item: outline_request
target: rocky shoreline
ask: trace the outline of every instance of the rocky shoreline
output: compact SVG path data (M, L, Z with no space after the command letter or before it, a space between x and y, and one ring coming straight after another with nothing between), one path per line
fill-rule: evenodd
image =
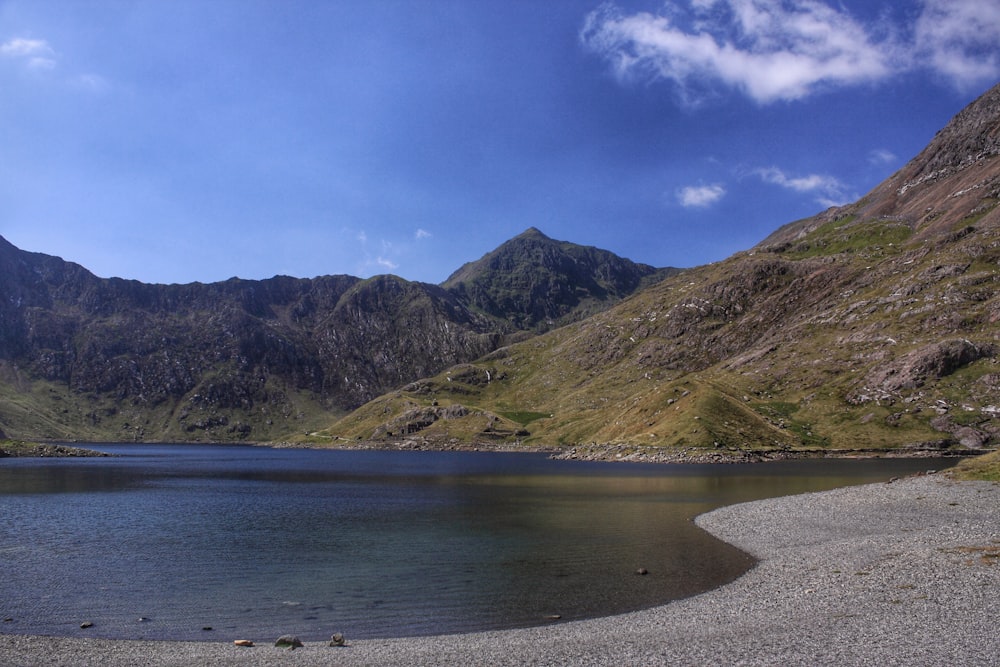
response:
M843 449L816 448L812 449L762 449L721 447L712 449L695 447L684 448L643 445L605 444L594 443L569 446L543 446L504 442L478 442L444 441L422 438L364 440L360 441L342 440L327 444L300 442L266 443L266 446L281 447L325 448L351 450L416 451L440 452L447 451L525 453L543 453L556 460L568 460L633 463L675 463L704 464L727 463L756 463L769 461L820 458L931 458L972 456L982 454L984 450L959 447L947 441L923 443L892 449L861 448Z
M301 448L389 451L543 453L553 459L604 462L680 464L756 463L770 461L821 458L929 458L973 456L983 454L984 450L959 447L947 441L923 443L892 449L855 448L849 449L762 449L722 447L713 449L693 447L685 448L593 443L570 446L543 446L518 443L480 441L471 443L454 440L444 441L422 438L371 440L339 440L329 443L292 441L229 443L276 448ZM0 440L0 457L71 457L108 456L102 452L56 442L30 443L20 441ZM212 443L192 442L193 447ZM150 444L129 442L116 444Z
M108 454L88 449L53 443L41 443L12 440L0 440L0 458L15 457L104 457Z
M444 665L467 664L516 665L712 665L994 665L1000 652L1000 636L995 632L996 602L1000 589L1000 485L993 482L958 482L938 474L819 493L764 500L721 508L697 518L698 525L760 559L758 566L736 581L704 594L648 610L610 617L517 630L433 637L346 641L341 645L308 642L294 650L273 647L275 638L230 638L256 640L253 648L227 643L129 641L0 635L0 663L11 666L88 665Z

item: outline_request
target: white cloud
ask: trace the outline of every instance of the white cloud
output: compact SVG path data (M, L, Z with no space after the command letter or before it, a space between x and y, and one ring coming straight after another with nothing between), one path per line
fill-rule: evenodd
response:
M876 149L869 152L868 159L869 163L880 166L895 162L899 158L893 153L886 149Z
M30 69L52 69L56 66L55 52L45 40L21 38L13 38L0 45L0 55L10 58L14 58L23 61Z
M390 260L384 257L379 256L375 262L378 266L385 268L389 270L394 270L398 268L398 265Z
M826 206L835 206L844 204L850 199L846 194L846 188L837 178L828 175L812 174L804 176L791 176L777 167L769 167L755 170L754 173L765 182L792 190L796 192L814 194L818 202Z
M976 86L983 81L997 79L1000 68L1000 3L980 0L926 0L915 27L916 50L919 56L926 58L937 72L947 77L962 89Z
M866 25L840 5L820 0L679 0L667 3L661 14L642 12L627 14L611 3L588 15L579 37L584 45L607 60L621 79L658 79L673 82L682 101L693 105L720 89L737 89L760 104L803 98L823 89L876 82L900 72L930 69L964 86L1000 77L1000 4L993 0L924 0L909 26L888 26L883 19ZM901 39L898 35L912 35L912 41Z
M42 55L51 55L53 52L46 41L42 40L21 38L14 38L0 45L0 53L7 56L18 57L30 57Z
M432 234L428 231L421 228L418 228L415 233L415 239L420 240L430 238L432 237Z
M711 184L713 185L693 186L689 186L682 189L678 192L678 199L682 206L687 207L706 207L720 200L725 194L725 188L719 184Z
M737 88L760 103L803 98L824 84L854 84L880 79L892 70L890 54L849 14L814 0L699 0L667 5L667 14L655 15L644 12L626 16L611 5L589 15L581 35L584 44L610 61L620 76L650 76L674 82L685 100L694 102L715 84Z

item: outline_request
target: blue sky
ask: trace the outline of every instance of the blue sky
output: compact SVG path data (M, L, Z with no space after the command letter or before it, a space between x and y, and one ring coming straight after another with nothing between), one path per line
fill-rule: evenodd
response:
M346 273L364 277L384 273L435 283L532 225L554 238L597 246L654 266L692 266L719 260L755 244L782 224L858 198L913 157L954 114L1000 79L1000 0L537 0L229 0L100 1L0 0L0 234L23 249L61 256L102 275L165 283Z

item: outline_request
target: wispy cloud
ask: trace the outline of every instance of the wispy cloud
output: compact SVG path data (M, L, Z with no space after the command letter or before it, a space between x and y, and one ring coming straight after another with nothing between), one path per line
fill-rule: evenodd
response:
M106 79L96 74L83 74L74 78L70 83L77 88L96 93L106 92L109 88L109 85Z
M31 69L52 69L56 66L55 52L45 40L22 38L13 38L0 45L0 55L21 61Z
M710 184L712 185L690 186L682 188L677 194L678 200L682 206L695 208L700 207L706 207L718 201L725 195L726 191L722 185L718 184Z
M53 70L59 65L60 56L46 40L20 37L16 37L0 44L0 58L17 63L25 68L38 71ZM70 88L89 93L104 93L112 87L106 78L94 73L68 74L63 73L62 82Z
M399 265L384 257L380 256L374 262L379 266L389 270L394 270L398 268Z
M915 33L916 50L919 55L926 58L936 71L950 78L961 88L972 88L984 80L995 79L1000 71L1000 3L977 0L926 0L923 10L916 22Z
M868 159L869 163L880 166L895 162L899 158L892 152L885 149L876 149L869 152Z
M801 193L813 194L818 202L825 206L832 206L841 205L850 200L846 193L846 188L837 178L828 175L814 174L803 176L793 176L776 167L768 167L755 170L754 173L766 183L775 185Z
M420 240L427 239L432 237L432 234L428 231L420 228L415 231L415 239Z
M1000 75L1000 5L973 0L925 0L911 25L890 27L882 22L865 24L840 5L832 6L820 0L680 0L666 4L662 13L627 13L611 3L588 15L580 36L584 45L608 61L621 79L662 79L673 83L683 103L696 104L721 89L737 89L760 104L800 99L827 88L877 82L899 72L929 69L967 85ZM912 42L901 39L898 35L912 35Z
M685 8L681 2L668 4L666 14L639 13L627 16L612 5L589 15L582 33L583 43L610 61L619 75L661 78L674 82L687 101L695 101L706 92L705 82L735 87L760 103L803 98L823 84L851 84L880 79L891 70L890 54L849 14L813 0L691 0Z

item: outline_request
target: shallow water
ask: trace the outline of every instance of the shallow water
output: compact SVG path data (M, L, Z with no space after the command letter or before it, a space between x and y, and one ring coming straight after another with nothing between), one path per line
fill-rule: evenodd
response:
M140 638L208 640L223 636L269 637L292 631L304 640L320 640L337 631L354 638L443 633L515 627L629 611L692 595L734 579L752 563L745 555L699 530L690 519L722 504L861 483L941 466L941 462L923 460L803 461L727 466L653 465L553 461L539 454L334 451L198 445L97 445L114 459L0 459L0 558L4 572L0 590L0 632Z

